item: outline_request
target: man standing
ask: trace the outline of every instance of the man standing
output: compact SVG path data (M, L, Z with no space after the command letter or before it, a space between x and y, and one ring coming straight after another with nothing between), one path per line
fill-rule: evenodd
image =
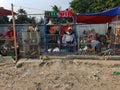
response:
M12 25L8 26L8 30L5 35L5 37L6 35L8 39L8 43L14 43L14 31L12 26L10 26Z
M37 31L38 31L38 26L37 28L36 22L32 22L32 24L28 27L28 31L31 31L29 32L34 31L32 32Z

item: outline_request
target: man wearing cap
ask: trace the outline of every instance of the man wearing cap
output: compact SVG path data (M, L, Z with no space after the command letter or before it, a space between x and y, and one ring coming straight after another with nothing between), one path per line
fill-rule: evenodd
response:
M72 27L68 27L68 31L64 34L62 38L62 42L64 45L65 46L74 46L76 44L75 35L74 35Z

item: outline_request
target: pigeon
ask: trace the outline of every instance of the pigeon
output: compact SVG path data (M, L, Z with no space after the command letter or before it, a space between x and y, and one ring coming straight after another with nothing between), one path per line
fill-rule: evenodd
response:
M60 51L58 47L57 47L53 49L53 52L59 52Z
M82 49L85 51L89 48L86 46Z
M48 50L49 54L52 50L52 48L48 49Z

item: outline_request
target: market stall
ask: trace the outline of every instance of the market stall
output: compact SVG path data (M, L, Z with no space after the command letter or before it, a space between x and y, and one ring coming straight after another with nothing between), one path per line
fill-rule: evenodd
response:
M13 44L14 48L15 49L7 50L7 55L14 56L13 58L15 58L16 63L18 60L17 49L16 36L16 31L15 24L14 15L16 14L13 10L13 3L12 5L11 3L11 8L12 10L8 10L3 8L0 8L0 16L6 16L11 15L12 17L13 23L14 37L14 46ZM2 49L3 49L3 48L2 47ZM2 51L2 50L1 49L1 51Z
M81 23L84 24L82 23L87 24L106 24L107 29L106 27L106 34L108 32L108 28L110 23L115 22L113 23L114 27L110 27L112 28L112 32L110 32L111 39L109 44L112 45L108 48L112 51L113 49L115 55L118 50L119 51L117 48L118 47L119 49L120 45L119 42L118 44L120 37L119 36L120 34L117 32L119 32L119 28L118 27L120 26L119 22L120 18L119 15L120 17L120 7L114 7L116 8L112 8L112 9L97 13L85 14L77 14L76 17L76 21L77 23ZM117 51L115 50L117 49ZM120 55L120 52L119 53Z
M75 36L76 36L76 32L74 24L74 16L72 10L62 10L64 11L60 11L59 13L52 11L46 11L45 14L45 28L44 39L45 53L50 54L50 53L53 54L53 53L56 54L63 54L74 53L76 49L76 45L72 44L74 45L70 46L69 47L64 45L62 38L63 38L64 34L68 32L68 28L74 29L73 30ZM76 37L74 38L76 39Z

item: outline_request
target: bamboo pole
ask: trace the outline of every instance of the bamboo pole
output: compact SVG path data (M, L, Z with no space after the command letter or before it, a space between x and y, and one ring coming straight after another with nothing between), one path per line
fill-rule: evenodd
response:
M106 24L106 32L108 32L108 21Z
M14 15L13 4L11 4L12 14L13 27L14 33L14 44L15 54L15 58L16 64L18 62L18 58L16 57L18 57L17 52L17 46L16 35L16 31L15 20Z

